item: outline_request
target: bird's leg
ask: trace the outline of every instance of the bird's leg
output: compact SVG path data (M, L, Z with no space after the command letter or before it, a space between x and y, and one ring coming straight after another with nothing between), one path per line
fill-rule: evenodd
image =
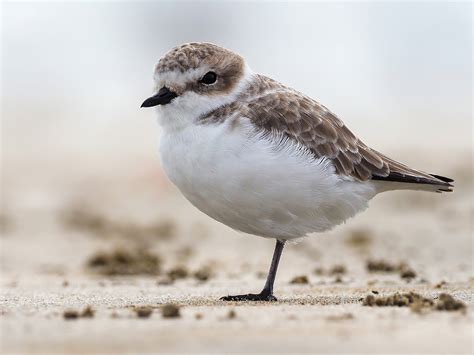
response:
M248 294L222 297L221 300L228 301L275 301L277 300L273 293L273 287L280 258L284 247L285 241L277 240L270 268L265 285L262 291L258 294Z

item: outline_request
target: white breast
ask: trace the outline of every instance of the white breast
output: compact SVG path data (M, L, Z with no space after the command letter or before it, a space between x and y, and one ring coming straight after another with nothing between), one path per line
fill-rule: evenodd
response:
M224 124L206 125L191 125L180 130L164 131L161 142L161 155L163 167L171 180L191 203L211 217L235 229L258 236L285 239L299 238L309 233L327 230L366 208L368 200L376 194L375 187L370 183L363 183L343 179L334 173L334 166L326 159L315 160L307 150L291 141L267 137L257 134L247 120L241 118L237 120L227 120Z

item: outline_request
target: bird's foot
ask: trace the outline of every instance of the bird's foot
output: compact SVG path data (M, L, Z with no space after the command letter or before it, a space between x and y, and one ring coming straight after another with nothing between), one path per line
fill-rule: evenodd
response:
M270 293L264 292L259 293L261 294L251 294L237 295L221 297L220 300L225 301L268 301L272 302L273 301L277 301L277 298Z

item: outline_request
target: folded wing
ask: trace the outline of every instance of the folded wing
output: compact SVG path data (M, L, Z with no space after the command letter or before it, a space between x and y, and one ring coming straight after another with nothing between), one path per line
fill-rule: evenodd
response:
M265 132L282 134L298 142L308 148L317 158L326 157L332 161L338 174L352 177L360 181L374 180L386 183L386 189L397 188L404 188L425 189L439 192L446 191L452 191L452 179L416 170L385 156L367 146L350 131L339 118L318 102L298 92L285 87L269 78L261 76L257 80L264 82L267 91L257 96L252 95L245 106L243 114L251 120L253 124ZM273 82L275 89L271 90Z

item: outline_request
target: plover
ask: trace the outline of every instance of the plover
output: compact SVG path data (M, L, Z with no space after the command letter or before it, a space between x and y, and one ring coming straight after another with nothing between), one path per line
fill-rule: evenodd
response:
M367 207L368 201L380 192L405 189L437 192L452 191L452 179L412 169L370 148L354 135L337 116L315 100L268 77L253 72L242 56L222 47L208 43L189 43L173 48L160 59L154 70L155 94L143 102L142 107L156 106L158 121L162 128L160 147L162 166L170 179L193 205L212 218L238 231L277 240L267 280L261 293L222 297L227 301L274 301L273 286L280 257L286 241L304 237L311 233L326 231L342 223Z

